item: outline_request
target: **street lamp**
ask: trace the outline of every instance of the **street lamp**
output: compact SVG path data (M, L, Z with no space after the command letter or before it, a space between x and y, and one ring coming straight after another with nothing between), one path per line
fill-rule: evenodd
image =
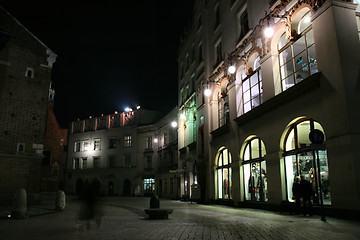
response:
M176 121L172 121L171 124L172 127L175 128L177 127L177 122Z

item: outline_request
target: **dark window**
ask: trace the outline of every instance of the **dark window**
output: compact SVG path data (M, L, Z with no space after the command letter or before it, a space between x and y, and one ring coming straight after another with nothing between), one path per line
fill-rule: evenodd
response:
M241 28L240 33L240 39L244 37L248 32L250 29L249 30L248 15L247 10L245 10L245 11L240 17L240 24Z

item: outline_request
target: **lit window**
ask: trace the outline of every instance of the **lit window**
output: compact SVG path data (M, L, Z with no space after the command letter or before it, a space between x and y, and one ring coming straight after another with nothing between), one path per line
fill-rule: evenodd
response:
M88 151L89 150L89 146L90 144L89 140L85 140L84 142L83 140L83 151Z
M128 136L124 136L124 147L132 147L132 139L131 135L126 135Z
M321 192L323 199L323 203L327 205L331 204L329 177L329 170L327 156L327 152L324 145L311 145L311 142L309 138L309 133L313 130L317 129L324 133L324 130L320 124L311 119L303 118L288 126L287 130L284 132L285 136L283 144L284 154L285 179L286 183L287 197L288 201L293 202L297 194L292 191L296 188L292 188L300 176L302 180L309 181L313 187L314 196L320 196L320 190L316 186L319 181L318 179L318 173L320 173L321 188ZM319 198L313 198L313 204L318 205L319 203ZM317 157L319 160L319 165L315 162Z
M258 201L267 201L267 190L266 163L264 157L266 153L264 144L258 137L254 137L245 142L243 154L244 181L245 195L245 200Z
M217 167L215 175L216 175L217 181L217 194L219 199L231 199L232 197L232 170L230 166L231 162L231 155L228 149L224 148L219 151L217 159Z
M74 158L73 161L73 169L79 169L80 167L79 162L79 158Z
M286 37L286 32L281 36L278 44L280 71L282 89L284 91L305 79L314 73L318 72L313 32L311 28L311 23L309 19L310 15L310 12L303 16L300 20L298 24L299 38L294 42L290 42Z
M245 113L258 106L263 103L263 93L262 80L260 64L259 62L260 58L259 55L255 60L253 68L255 70L251 75L247 76L246 77L245 70L243 70L242 77L245 77L242 82L243 102L244 113Z
M101 142L100 140L102 139L94 139L94 150L100 150Z
M76 141L74 144L74 152L80 152L81 142L80 141Z

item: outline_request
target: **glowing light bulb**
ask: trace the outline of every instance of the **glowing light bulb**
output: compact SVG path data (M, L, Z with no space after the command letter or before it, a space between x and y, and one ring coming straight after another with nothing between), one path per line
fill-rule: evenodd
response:
M268 38L272 37L274 33L274 29L270 27L267 27L264 32L265 36Z
M207 89L204 90L204 95L208 97L211 95L211 90L207 88Z
M228 68L228 72L231 74L235 73L236 68L234 67L236 66L231 66Z

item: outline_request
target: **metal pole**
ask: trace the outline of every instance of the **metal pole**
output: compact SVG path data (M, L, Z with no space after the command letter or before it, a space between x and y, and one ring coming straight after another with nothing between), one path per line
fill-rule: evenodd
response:
M321 182L320 167L320 163L318 150L316 150L317 160L318 177L319 194L321 207L321 221L324 221L325 223L326 219L324 213L324 208L322 192Z

